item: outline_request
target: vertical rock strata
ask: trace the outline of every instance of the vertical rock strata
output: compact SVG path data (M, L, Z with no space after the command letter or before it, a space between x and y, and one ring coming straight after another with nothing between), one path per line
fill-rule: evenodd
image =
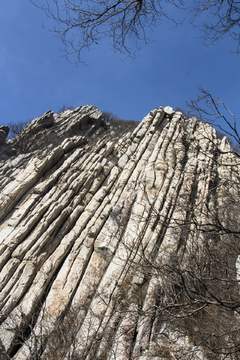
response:
M231 193L233 197L239 194L237 175L239 171L238 159L231 151L225 139L218 140L214 129L208 125L192 119L185 120L180 112L175 112L169 107L156 109L148 114L132 133L128 133L118 140L110 135L108 130L95 141L88 139L100 122L101 112L89 106L70 111L54 118L49 112L30 126L35 130L38 125L43 132L43 123L47 121L46 129L52 127L52 138L59 140L57 145L14 157L0 163L0 301L1 313L0 338L3 346L10 357L16 360L32 359L33 350L38 352L40 359L52 359L49 354L61 331L66 331L66 341L74 334L71 346L62 347L58 344L58 353L54 359L70 359L71 353L77 354L77 359L168 359L163 350L159 352L160 342L156 334L161 332L156 315L157 301L163 280L156 269L163 264L170 264L173 256L182 261L182 269L187 268L192 251L197 251L199 262L203 261L205 241L199 227L209 226L213 223L208 214L218 212L218 219L227 224L226 214L223 210L229 203L224 195L226 179L232 179ZM81 126L86 128L85 136L74 135ZM174 337L174 330L168 328L168 338ZM185 340L185 348L193 346L191 340ZM234 213L237 229L239 222L237 211ZM95 120L87 127L87 122L90 118ZM228 215L234 210L229 207Z

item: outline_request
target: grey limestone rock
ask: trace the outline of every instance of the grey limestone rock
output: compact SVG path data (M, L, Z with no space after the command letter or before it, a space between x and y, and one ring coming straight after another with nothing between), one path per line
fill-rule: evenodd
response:
M201 359L208 359L208 351L198 341L197 325L191 322L184 329L180 318L176 321L177 314L181 315L182 307L173 319L164 317L177 304L176 299L180 294L179 275L169 270L177 269L184 274L191 273L192 265L197 274L212 266L206 255L206 251L214 250L211 259L221 250L224 258L226 243L237 246L238 238L233 234L224 233L223 228L240 230L239 213L239 161L224 139L219 141L212 127L192 119L185 120L181 114L168 107L156 109L150 112L135 129L119 138L113 138L98 109L89 105L57 114L49 111L26 126L15 142L27 139L38 143L37 147L29 146L26 153L14 156L0 163L0 339L5 358L20 360L32 359L37 355L39 359ZM234 279L235 263L238 254L228 250L230 277ZM214 276L218 276L218 268L213 266ZM43 142L47 136L48 143ZM222 229L217 228L220 222ZM203 304L208 310L208 304Z

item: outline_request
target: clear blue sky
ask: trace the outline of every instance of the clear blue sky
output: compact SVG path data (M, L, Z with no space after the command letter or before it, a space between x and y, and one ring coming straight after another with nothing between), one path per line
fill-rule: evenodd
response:
M151 38L156 41L142 49L138 58L133 62L129 59L122 61L118 54L114 54L106 40L96 45L95 50L83 54L88 66L81 65L77 67L66 60L60 52L61 45L59 41L53 34L42 28L42 23L45 19L45 14L35 7L27 0L2 0L0 10L0 125L22 120L34 119L50 109L56 112L63 104L75 106L90 104L97 106L101 110L110 111L124 119L132 119L140 121L151 109L161 106L185 107L185 102L191 98L196 98L198 92L195 86L200 85L212 93L215 97L219 96L240 120L240 57L229 52L234 46L232 39L227 39L214 46L205 46L199 38L200 33L187 24L171 30L172 23L165 22L151 33Z

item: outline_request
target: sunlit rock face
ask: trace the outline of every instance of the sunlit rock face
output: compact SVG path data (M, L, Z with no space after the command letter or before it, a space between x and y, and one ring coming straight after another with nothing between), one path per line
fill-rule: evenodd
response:
M165 280L160 269L179 260L183 270L187 268L193 252L196 256L196 267L205 260L205 238L199 229L214 229L213 212L223 224L233 221L236 230L239 224L237 212L224 194L226 180L232 179L234 184L229 190L234 198L238 192L238 184L236 180L237 158L231 151L225 139L219 141L213 128L194 119L185 119L180 112L175 112L169 107L156 109L150 112L135 129L119 138L111 133L108 125L104 123L99 110L90 105L58 115L49 112L36 119L25 129L21 139L32 144L27 152L2 161L0 165L0 278L0 299L1 313L0 338L3 357L18 360L33 359L33 353L45 359L175 359L172 355L183 352L183 358L189 359L196 345L187 330L180 334L174 326L159 318L157 312L160 297L167 296L161 293ZM205 359L204 350L198 347L195 353L197 359ZM215 239L209 237L208 244Z

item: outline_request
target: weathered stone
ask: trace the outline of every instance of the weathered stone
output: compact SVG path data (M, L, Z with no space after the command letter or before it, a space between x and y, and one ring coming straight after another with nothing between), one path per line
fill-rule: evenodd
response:
M172 108L168 106L164 108L164 112L169 116L171 116L176 112L172 109L174 108Z
M9 128L6 126L0 126L0 146L4 145L9 132Z
M191 334L177 338L177 328L163 321L160 325L157 315L159 296L168 296L161 293L164 279L157 270L163 267L169 268L179 261L183 269L187 269L192 249L198 249L196 261L204 263L206 250L216 239L209 236L207 240L193 226L209 227L214 225L208 214L216 214L221 225L227 225L234 221L235 231L240 231L240 218L238 209L240 188L238 179L240 166L226 139L218 140L212 127L192 119L186 119L178 112L169 107L155 109L148 114L132 133L112 140L107 126L102 126L102 114L98 109L88 105L56 115L50 111L28 124L18 139L30 138L34 141L48 136L52 142L42 149L29 149L29 154L19 155L1 162L0 171L0 291L0 306L3 316L0 326L0 346L15 360L32 360L31 347L34 342L43 360L50 358L49 351L57 339L51 337L56 327L60 326L58 336L70 329L69 321L73 323L74 343L61 350L60 341L54 351L55 359L70 359L74 350L79 359L161 359L174 358L174 354L183 346L199 358L206 359L203 349L195 350ZM228 235L222 233L215 236L220 244L225 243ZM237 276L239 281L239 257L236 258Z

